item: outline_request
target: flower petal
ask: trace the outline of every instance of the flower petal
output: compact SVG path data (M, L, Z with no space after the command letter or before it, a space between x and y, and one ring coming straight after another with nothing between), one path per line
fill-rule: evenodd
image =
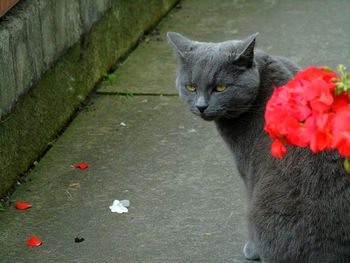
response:
M112 206L109 207L112 212L122 213L126 213L128 212L128 208L127 208L118 200L114 200Z
M20 210L24 210L32 207L32 205L28 203L18 202L16 202L16 208Z
M278 158L283 158L283 155L287 153L287 149L286 148L283 144L282 141L277 139L278 140L274 140L271 145L271 151L272 155Z
M30 246L40 246L42 244L42 240L41 242L36 236L32 236L34 237L29 238L27 242L27 245Z
M89 166L88 165L87 163L81 163L83 164L73 165L70 167L75 168L85 169Z

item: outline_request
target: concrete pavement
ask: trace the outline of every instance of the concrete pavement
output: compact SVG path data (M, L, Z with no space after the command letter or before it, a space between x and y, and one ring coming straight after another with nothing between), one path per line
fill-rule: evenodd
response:
M175 83L177 59L165 37L166 31L177 31L191 38L204 41L218 41L243 38L254 32L261 32L257 42L259 47L273 53L290 57L302 66L347 64L349 60L349 39L348 32L350 4L346 1L231 1L187 0L181 2L181 8L174 9L138 47L117 70L115 79L104 82L91 97L87 106L82 110L29 175L26 183L19 186L4 211L0 213L0 262L150 262L245 262L242 251L246 238L245 222L246 204L243 184L237 174L230 154L216 132L213 123L202 121L190 113L184 103L176 96ZM112 213L108 208L115 199L130 199L129 213L124 214ZM44 242L40 247L26 247L27 238L35 235ZM23 211L15 210L15 201L30 202L34 207ZM86 170L72 169L69 165L87 162L89 166ZM75 237L84 237L84 242L75 243Z

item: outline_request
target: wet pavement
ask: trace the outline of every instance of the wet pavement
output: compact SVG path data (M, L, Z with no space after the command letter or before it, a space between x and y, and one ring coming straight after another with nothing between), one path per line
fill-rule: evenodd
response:
M178 61L165 36L167 31L176 31L196 40L216 42L231 39L241 39L255 32L260 32L257 42L258 47L274 54L287 56L303 67L326 65L334 67L340 63L349 64L350 37L348 33L350 6L349 1L232 1L186 0L181 2L181 6L172 10L115 71L116 78L104 82L91 97L89 103L78 115L27 177L27 182L17 188L4 212L0 212L0 262L150 262L245 262L242 251L246 238L245 220L246 208L244 187L236 171L230 154L216 132L213 123L202 121L189 112L186 105L176 96L175 81ZM109 208L115 199L131 201L128 213L122 214L112 213ZM38 247L27 247L26 242L30 236L36 236L44 243ZM22 212L14 207L16 201L30 202L34 207ZM83 162L90 164L86 170L74 169L69 166ZM83 242L75 243L76 236L84 238Z

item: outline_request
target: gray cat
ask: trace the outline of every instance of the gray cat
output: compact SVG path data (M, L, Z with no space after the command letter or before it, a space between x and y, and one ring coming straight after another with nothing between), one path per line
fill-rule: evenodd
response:
M232 152L240 174L244 180L248 193L249 204L248 225L249 237L244 249L244 254L247 259L254 260L260 259L269 263L341 263L350 262L350 176L343 167L343 159L336 151L325 151L315 154L307 148L288 147L288 154L282 159L274 158L270 152L271 140L267 132L263 131L265 106L275 87L283 85L295 75L299 68L286 58L269 55L254 48L257 33L242 41L227 41L219 43L208 43L193 41L177 33L169 32L168 38L180 57L181 64L176 84L180 97L187 102L192 112L205 120L214 121L218 131Z

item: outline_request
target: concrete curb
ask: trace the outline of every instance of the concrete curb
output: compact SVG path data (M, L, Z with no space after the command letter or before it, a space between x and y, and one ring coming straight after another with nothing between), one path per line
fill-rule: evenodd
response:
M60 1L36 0L26 0L19 3L4 17L0 19L0 98L0 118L9 112L22 95L26 93L33 84L37 83L48 68L52 66L63 53L79 39L81 35L89 31L91 27L112 5L116 0L101 0L97 1L65 0Z
M178 0L125 1L117 0L98 22L94 24L89 32L81 37L79 41L72 46L57 62L55 66L47 71L38 83L33 86L21 99L12 111L3 118L0 123L0 196L5 195L8 190L21 173L25 172L30 166L45 150L50 142L64 126L72 114L86 97L103 74L133 47L146 30L150 28L176 4Z

